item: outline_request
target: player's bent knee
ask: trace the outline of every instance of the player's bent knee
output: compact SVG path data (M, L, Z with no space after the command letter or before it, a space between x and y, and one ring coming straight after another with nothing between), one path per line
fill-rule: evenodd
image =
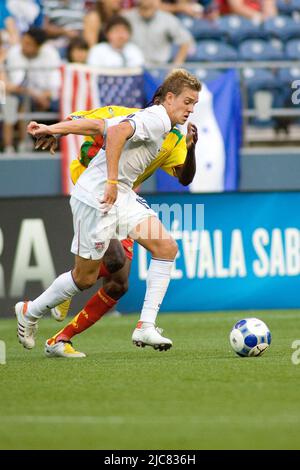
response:
M128 289L128 281L117 282L112 280L107 284L106 284L104 288L106 293L111 297L116 300L118 300L127 293Z
M177 254L179 249L178 246L177 242L173 239L170 239L169 244L170 255L171 255L174 260L176 256Z
M97 275L93 274L87 274L83 275L82 273L74 273L73 271L73 275L74 281L79 289L84 290L86 290L90 288L96 283L97 279Z
M126 260L125 254L120 255L122 256L109 256L107 260L105 260L105 263L106 267L111 274L116 272L123 268L124 265Z
M122 245L118 240L111 240L109 247L104 256L103 261L108 271L112 274L117 272L121 269L122 269L126 261L126 258L123 246Z
M153 250L151 255L155 258L163 259L167 259L174 260L178 252L178 246L175 240L171 238L170 239L161 241L160 242Z

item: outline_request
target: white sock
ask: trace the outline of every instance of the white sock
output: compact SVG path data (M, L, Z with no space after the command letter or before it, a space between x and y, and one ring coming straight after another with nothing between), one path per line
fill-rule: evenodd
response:
M45 291L37 298L33 301L29 303L27 312L25 317L29 320L35 320L39 319L50 309L58 305L64 301L72 297L81 290L76 286L72 276L71 271L61 275L57 278L54 281L49 288Z
M147 277L147 288L144 302L141 314L140 321L148 323L155 324L157 315L168 288L171 276L171 272L174 261L164 260L152 259L150 265ZM146 327L145 323L142 324Z

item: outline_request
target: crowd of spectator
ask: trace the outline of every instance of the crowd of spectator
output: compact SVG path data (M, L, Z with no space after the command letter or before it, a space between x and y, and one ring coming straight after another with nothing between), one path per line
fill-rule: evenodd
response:
M99 67L117 68L150 65L158 67L167 63L181 64L188 60L195 46L195 39L189 21L206 20L213 23L221 15L236 15L252 20L257 24L278 14L276 0L73 0L1 0L0 21L0 81L6 85L6 105L2 107L3 149L8 153L15 151L15 141L19 142L19 149L24 151L24 128L16 126L18 113L25 110L36 111L57 111L60 82L59 66L64 62L74 62ZM281 0L288 4L290 0Z

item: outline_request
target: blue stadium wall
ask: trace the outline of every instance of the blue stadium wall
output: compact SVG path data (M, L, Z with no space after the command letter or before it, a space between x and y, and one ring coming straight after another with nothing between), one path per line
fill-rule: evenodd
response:
M240 173L240 182L239 189L243 191L270 190L300 190L300 149L295 149L283 150L278 148L271 151L267 149L249 150L245 150L241 152ZM37 154L36 157L21 156L17 159L10 157L0 157L0 197L37 196L61 195L61 163L59 154L54 157L43 154ZM144 190L148 192L155 192L155 179L153 178L143 184Z
M169 217L171 221L169 228L179 247L179 253L173 270L171 283L163 307L163 311L233 310L300 308L300 297L298 291L300 268L300 220L298 215L300 200L300 192L276 192L258 193L242 193L199 195L184 194L179 199L177 194L163 195L148 195L147 201L157 207L165 205L174 207L174 216ZM139 310L145 287L146 271L149 259L144 249L137 245L131 275L131 284L135 287L129 291L121 306L124 311ZM204 217L203 227L199 224L195 227L195 208L198 204L202 208ZM181 226L181 214L186 210L185 226ZM186 209L193 207L194 217L191 222L191 213Z

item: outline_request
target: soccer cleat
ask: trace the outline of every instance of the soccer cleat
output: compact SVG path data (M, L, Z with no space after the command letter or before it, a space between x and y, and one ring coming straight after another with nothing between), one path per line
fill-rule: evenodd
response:
M29 349L34 348L35 344L35 337L38 327L37 322L32 322L26 319L25 315L28 307L28 302L20 302L15 305L15 313L18 321L17 336L20 344L22 344L24 348Z
M51 314L52 316L55 320L60 322L64 320L68 314L70 307L71 303L71 299L68 299L59 305L51 309Z
M73 358L83 358L87 356L82 352L76 351L70 341L58 341L57 343L51 344L47 343L51 340L47 340L45 344L45 355L50 358L56 357Z
M163 330L154 326L149 326L145 327L138 325L134 331L132 337L132 341L135 346L144 348L146 346L150 346L157 350L161 351L165 351L171 348L173 344L171 340L162 336Z

